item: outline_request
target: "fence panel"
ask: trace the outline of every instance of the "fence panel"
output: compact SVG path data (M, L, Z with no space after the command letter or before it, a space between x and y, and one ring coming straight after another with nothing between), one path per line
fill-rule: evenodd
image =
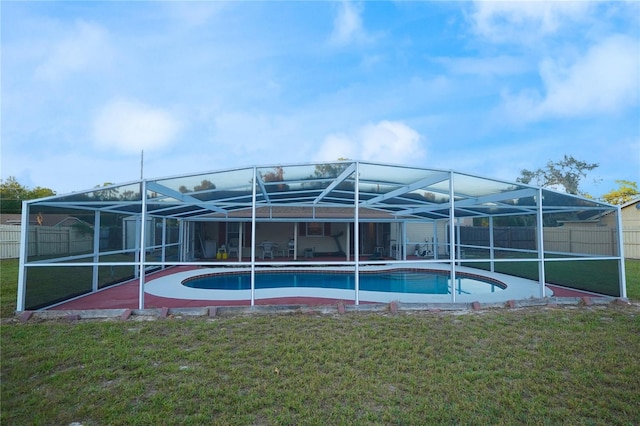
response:
M483 246L489 246L489 228L485 227L477 227L465 226L460 228L460 237L461 243L466 245Z
M618 242L616 234L616 229L607 227L545 227L543 232L544 236L544 247L547 252L569 253L585 255L593 255L614 256L618 254ZM536 250L536 229L532 227L494 227L494 243L496 248L504 248ZM462 227L460 234L462 244L488 246L489 229L485 227ZM640 231L624 231L626 256L630 258L640 258Z
M613 256L618 255L616 229L607 227L562 227L558 228L544 228L545 248L546 251L551 251L568 253L598 255Z
M571 252L571 233L570 229L561 227L559 228L544 228L544 248L546 251L557 252L561 252L566 253Z
M31 257L59 257L90 252L93 247L93 239L91 235L87 235L72 227L60 227L32 226L29 229L28 242L28 256Z
M636 259L640 259L640 227L635 229L631 229L623 230L624 252L625 258Z
M20 239L21 227L18 225L0 225L0 259L5 259L18 258L20 253Z

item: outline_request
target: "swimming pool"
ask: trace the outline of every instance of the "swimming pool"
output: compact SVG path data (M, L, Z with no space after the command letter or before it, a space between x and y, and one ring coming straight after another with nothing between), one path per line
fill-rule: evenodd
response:
M187 300L209 300L212 306L220 302L237 302L254 300L272 300L276 305L292 299L307 300L295 303L317 303L325 299L329 304L333 300L355 301L356 297L361 302L388 303L392 301L407 303L435 303L466 302L502 302L540 297L541 290L538 282L508 275L461 266L456 267L457 277L452 294L449 282L450 274L448 265L428 262L423 267L413 266L409 268L395 267L388 265L361 265L358 292L355 291L355 275L352 267L330 266L309 266L256 268L256 286L252 290L250 283L251 267L230 268L222 267L196 268L186 271L180 271L150 280L145 286L145 293L162 297ZM428 284L422 273L436 274L435 283ZM412 273L402 278L408 268ZM547 287L545 295L552 295ZM209 282L210 277L220 277L213 280Z
M389 271L380 271L360 274L359 287L361 291L401 293L432 294L451 294L452 289L450 276L441 272L420 270L393 270ZM355 290L355 278L353 273L328 271L322 272L295 271L285 272L261 272L256 274L255 289L296 288L309 288ZM242 273L210 274L189 278L182 281L182 285L191 288L214 290L249 290L251 286L251 273ZM491 293L504 290L506 285L495 280L473 278L465 275L457 275L454 288L457 294L474 294Z

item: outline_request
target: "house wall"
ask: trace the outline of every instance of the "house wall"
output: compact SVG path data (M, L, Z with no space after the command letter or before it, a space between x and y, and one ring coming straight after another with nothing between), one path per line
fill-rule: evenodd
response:
M621 209L621 216L623 225L623 232L624 250L625 258L636 259L640 259L640 209L636 208L640 205L640 199L634 203L628 205Z
M640 204L640 200L632 204L628 205L621 209L622 216L623 228L628 229L640 229L640 209L636 208Z
M416 250L416 245L422 250L426 249L431 255L436 249L439 257L448 254L447 240L448 241L447 231L448 227L448 222L444 221L437 221L435 227L433 223L406 223L406 240L404 243L407 255L414 255ZM397 234L395 230L395 226L392 225L392 240L401 241L402 236Z
M338 239L343 250L347 252L349 238L354 238L347 236L349 224L345 223L330 223L330 235L318 236L307 236L296 234L295 222L256 222L256 256L261 257L260 243L269 241L277 244L276 253L283 256L288 256L288 242L295 237L297 241L297 251L298 257L302 257L306 249L312 249L318 253L333 253L339 251L335 240L331 235L343 234ZM217 249L226 243L226 224L222 225L217 222L203 223L202 230L207 240L215 241ZM250 243L251 239L249 224L244 224L240 245L243 257L250 257L251 253ZM298 226L304 226L303 222Z
M640 210L636 208L640 201L640 199L634 203L627 205L621 209L621 218L623 231L624 251L625 258L636 259L640 259ZM617 228L617 218L616 214L609 214L602 218L602 224L606 225L612 228Z

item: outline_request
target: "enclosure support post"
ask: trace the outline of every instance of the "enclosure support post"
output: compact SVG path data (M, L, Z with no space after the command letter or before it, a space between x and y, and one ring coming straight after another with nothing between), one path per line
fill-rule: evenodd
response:
M449 188L449 195L450 199L449 204L449 250L450 272L450 281L452 302L455 303L456 300L455 295L455 279L456 275L455 260L456 255L455 242L455 217L454 194L454 175L453 171L450 171Z
M299 222L294 222L294 247L293 260L295 261L297 260L298 242L298 236Z
M349 224L347 222L346 227L346 245L345 249L346 255L346 262L350 261L351 256L350 247L351 232Z
M26 280L26 263L29 251L28 250L28 240L27 236L29 231L29 212L30 208L27 202L23 200L22 205L21 229L20 246L19 268L18 273L17 303L16 305L17 311L25 311Z
M359 305L359 264L360 258L359 254L360 250L359 245L359 237L360 239L359 230L359 163L356 161L355 176L354 207L354 257L355 265L354 270L355 278L354 276L355 299L354 301L355 305Z
M251 306L254 306L255 302L255 266L256 244L256 196L257 174L257 170L255 166L253 168L252 191L252 209L251 224L252 228L251 245Z
M457 248L457 252L456 254L458 261L457 263L459 267L461 265L462 253L461 242L460 233L461 235L459 218L456 218L455 224L456 234Z
M617 241L618 245L619 265L619 273L620 295L621 298L627 298L626 283L626 273L624 251L624 244L623 235L622 220L621 207L618 205L616 215L617 213L617 231L618 237Z
M139 309L144 309L144 298L145 276L146 248L146 227L147 205L147 198L146 181L141 179L141 201L142 199L140 222L139 265Z
M93 256L92 279L92 291L95 292L98 290L99 261L100 239L100 220L101 218L99 209L94 212L94 231L93 235L94 239L93 244Z
M185 222L181 219L179 219L178 222L178 236L179 234L178 240L179 246L178 244L179 250L179 261L184 262L186 258L186 244L184 243L186 239L184 238L185 226L184 227Z
M437 239L437 222L433 220L432 225L432 229L431 248L431 252L433 256L434 259L437 259L437 243L436 245Z
M238 262L242 262L242 254L244 237L243 233L244 229L244 222L239 222L238 227L238 235L237 248Z
M139 265L140 257L140 252L139 248L141 247L140 238L140 232L141 232L140 228L141 218L137 217L135 221L135 228L134 257L134 262ZM139 268L134 266L134 278L139 278ZM123 241L127 241L124 238L125 234L124 233L124 226L123 229Z
M398 244L398 250L400 250L400 258L403 260L407 260L407 222L403 221L400 224L400 231L402 234L402 244Z
M165 269L166 265L165 266L166 256L166 240L167 222L166 218L162 218L162 239L161 260L162 264L161 269Z
M494 223L493 216L489 216L489 233L490 255L490 270L491 272L495 272L495 265L494 258L495 260L494 239Z
M537 205L537 228L538 250L538 265L539 273L540 293L540 297L543 298L546 296L545 284L546 280L545 273L544 239L543 216L543 203L542 194L543 196L542 188L538 188Z

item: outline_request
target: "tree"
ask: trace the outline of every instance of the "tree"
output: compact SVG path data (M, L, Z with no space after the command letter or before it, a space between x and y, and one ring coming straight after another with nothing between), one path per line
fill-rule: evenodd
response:
M319 164L315 166L314 174L309 176L310 183L303 183L303 186L317 189L326 187L327 184L320 181L314 181L317 179L332 179L337 177L349 167L348 158L341 157L337 159L338 163ZM338 185L337 189L344 190L353 190L353 183L347 182L343 182Z
M7 181L0 180L0 213L21 213L22 209L22 202L26 200L39 198L56 195L55 191L48 188L38 187L31 189L20 184L15 177L11 176L5 180Z
M200 184L195 186L194 189L195 192L216 189L216 185L214 184L210 181L205 179L206 180L202 180Z
M199 185L195 185L193 189L188 189L185 185L181 185L178 189L179 192L184 193L203 191L208 190L212 190L216 189L216 185L210 181L205 179L204 178Z
M602 198L604 201L611 204L620 205L624 204L639 195L640 195L640 191L638 189L638 185L636 182L624 180L616 180L615 182L619 185L619 189L614 189L603 195Z
M343 163L334 163L322 164L316 165L314 173L316 178L334 178L341 174L350 164L345 162L350 160L347 158L341 157L337 160Z
M261 173L261 177L264 182L284 182L284 169L280 166L275 166L272 172ZM289 185L281 183L276 186L277 191L285 191L289 189ZM273 189L273 187L271 186L267 188Z
M106 182L102 184L102 186L98 185L94 186L99 190L93 192L93 196L95 200L110 201L114 201L120 199L119 190L116 188L112 188L113 183L109 182Z
M521 176L516 179L517 182L528 184L533 181L535 184L546 187L560 187L570 194L587 196L587 194L580 191L579 186L581 179L587 176L587 172L599 167L599 163L589 163L575 159L573 156L569 156L565 154L563 159L555 162L549 160L545 168L540 168L533 171L525 169L521 170Z

